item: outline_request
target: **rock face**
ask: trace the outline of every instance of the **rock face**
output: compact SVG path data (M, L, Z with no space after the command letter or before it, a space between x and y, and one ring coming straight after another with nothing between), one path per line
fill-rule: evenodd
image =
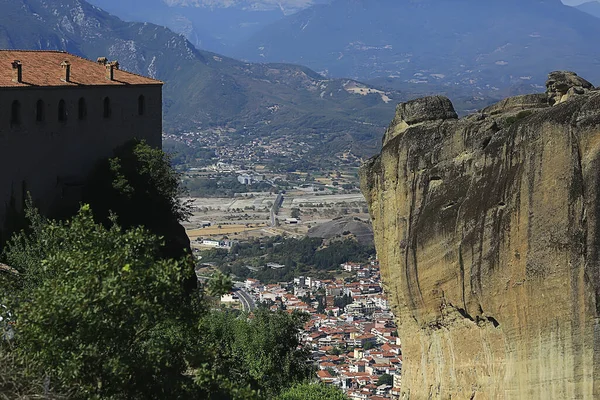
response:
M460 120L452 117L448 99L437 102L447 111L417 118L419 123L411 123L404 117L412 104L399 105L396 118L388 130L381 154L367 162L361 169L362 190L369 204L384 281L397 315L404 356L402 390L405 399L600 399L600 92L573 73L558 72L550 75L547 94L522 96L506 100Z

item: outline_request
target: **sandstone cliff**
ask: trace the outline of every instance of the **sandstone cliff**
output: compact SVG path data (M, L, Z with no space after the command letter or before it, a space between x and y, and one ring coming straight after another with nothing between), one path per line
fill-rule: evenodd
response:
M362 188L370 207L382 273L398 319L404 358L402 390L405 399L600 399L600 91L571 72L551 73L547 93L511 98L459 120L448 98L431 97L402 104L385 136L381 154L367 162L361 170Z

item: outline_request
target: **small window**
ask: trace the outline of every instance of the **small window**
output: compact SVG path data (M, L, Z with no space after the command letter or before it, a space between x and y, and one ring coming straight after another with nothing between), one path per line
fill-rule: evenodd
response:
M138 115L140 115L140 116L145 114L145 97L142 95L140 95L138 99Z
M79 120L85 120L87 117L87 106L86 102L84 98L80 98L78 104L78 116Z
M65 101L61 99L59 102L58 107L58 120L61 122L66 122L67 118L67 114L66 105Z
M44 103L41 99L37 101L36 106L36 121L39 122L43 122L45 118L44 113L45 109L44 108Z
M104 97L103 108L103 117L106 118L110 118L111 114L111 107L110 100L107 96L105 99Z
M21 105L19 101L15 100L12 104L11 111L11 126L18 125L22 124L21 123Z

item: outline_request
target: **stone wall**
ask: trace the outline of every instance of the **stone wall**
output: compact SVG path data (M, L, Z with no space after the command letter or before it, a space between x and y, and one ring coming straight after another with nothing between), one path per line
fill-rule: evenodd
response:
M450 101L433 98L399 106L397 116L387 132L381 154L367 162L361 170L362 189L369 203L384 283L397 315L403 353L402 396L413 399L600 399L600 92L590 87L569 89L550 81L548 94L525 96L509 99L464 119L455 118ZM408 111L412 118L403 118Z
M145 139L151 146L160 147L162 130L162 89L160 85L131 85L127 86L93 86L42 88L0 88L0 227L5 225L7 214L22 210L24 193L30 192L35 202L43 211L48 212L67 204L78 203L81 185L88 173L98 160L111 155L113 149L134 138ZM12 108L15 101L20 103L19 121L14 121ZM66 119L61 122L59 116L59 104L62 99L65 105ZM110 98L110 117L104 118L104 98ZM85 99L86 112L80 120L79 109L80 99ZM143 110L139 110L139 97L144 96ZM41 111L37 106L40 99L42 104ZM38 121L39 110L43 121Z

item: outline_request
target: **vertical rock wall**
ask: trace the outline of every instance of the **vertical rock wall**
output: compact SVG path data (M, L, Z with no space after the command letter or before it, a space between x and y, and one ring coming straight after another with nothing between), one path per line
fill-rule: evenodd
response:
M572 73L560 72L550 76L548 94L514 97L459 121L448 99L440 97L427 98L400 105L396 117L385 136L381 154L367 162L361 170L362 191L369 202L384 282L397 315L404 356L402 392L406 399L600 399L600 225L600 92Z

